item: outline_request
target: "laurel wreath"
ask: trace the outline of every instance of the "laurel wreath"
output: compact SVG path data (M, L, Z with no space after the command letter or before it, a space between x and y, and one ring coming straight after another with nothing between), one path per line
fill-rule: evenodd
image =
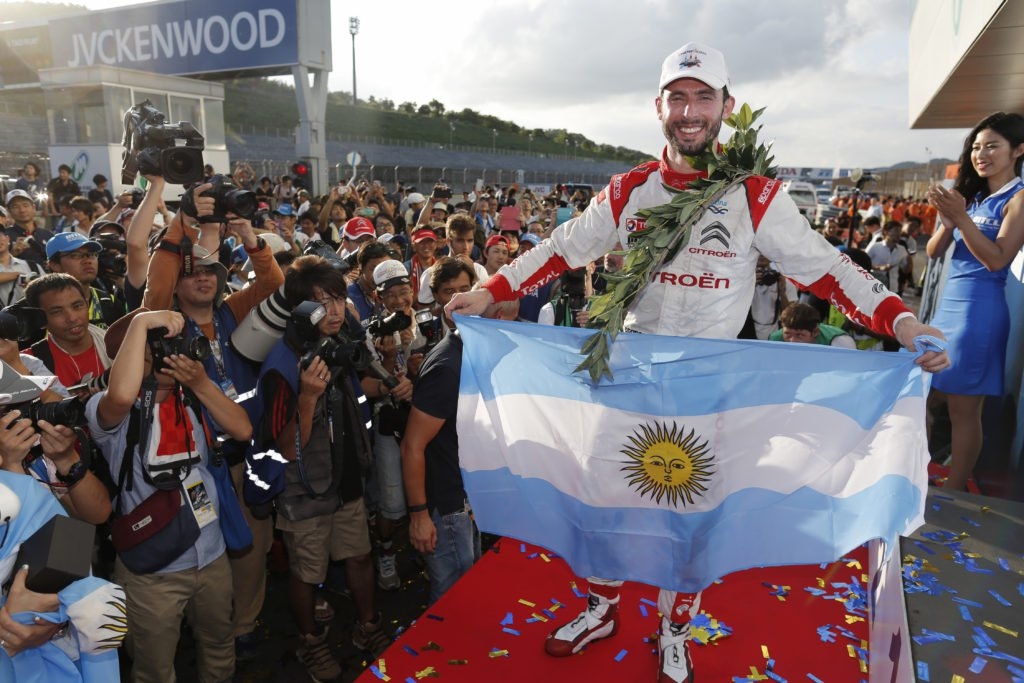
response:
M665 186L673 195L669 202L639 211L638 216L646 220L645 228L631 234L628 249L614 253L625 256L624 266L619 272L601 274L607 284L605 293L589 298L589 327L598 330L582 344L581 353L587 357L574 371L587 371L595 385L602 377L613 378L609 363L612 342L622 330L626 311L649 280L652 272L674 257L680 247L688 242L691 230L709 207L733 187L754 175L775 177L775 170L772 166L771 145L758 142L761 126L753 127L765 109L752 110L745 103L723 122L735 131L721 147L712 141L703 153L686 159L694 169L706 172L706 176L690 182L684 191Z

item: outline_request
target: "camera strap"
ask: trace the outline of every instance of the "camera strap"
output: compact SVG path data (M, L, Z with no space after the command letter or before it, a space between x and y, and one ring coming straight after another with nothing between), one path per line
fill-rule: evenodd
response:
M183 234L179 244L179 252L181 256L182 266L182 271L184 276L191 276L193 272L194 261L192 245L192 241L187 234Z

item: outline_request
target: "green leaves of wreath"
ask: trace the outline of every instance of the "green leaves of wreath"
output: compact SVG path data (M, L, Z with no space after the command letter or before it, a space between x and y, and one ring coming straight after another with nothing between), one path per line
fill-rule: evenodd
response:
M679 248L688 242L691 229L701 218L707 209L733 187L753 175L775 176L769 144L758 143L761 127L752 127L765 109L753 111L745 104L723 121L735 130L728 141L719 147L714 141L700 156L687 157L691 167L707 173L707 177L694 180L682 191L665 186L674 195L668 203L639 211L637 216L646 219L646 228L631 234L628 249L617 253L625 257L624 268L619 272L602 274L607 284L606 293L591 297L589 304L590 317L588 327L598 330L582 344L581 353L587 357L575 370L588 371L593 382L598 383L603 376L612 377L609 362L611 344L622 329L626 311L657 269L675 256Z

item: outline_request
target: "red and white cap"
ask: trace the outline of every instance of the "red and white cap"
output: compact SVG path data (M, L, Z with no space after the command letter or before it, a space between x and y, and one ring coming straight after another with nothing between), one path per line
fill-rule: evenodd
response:
M416 244L426 240L437 240L437 235L432 228L420 228L413 233L412 238L412 243Z
M716 89L720 89L730 84L728 72L723 54L716 49L698 42L691 42L686 44L666 57L662 66L659 87L659 91L665 88L669 83L682 78L691 78L699 80Z
M356 241L365 236L376 237L376 231L372 221L365 217L360 216L351 219L347 221L343 230L343 238Z

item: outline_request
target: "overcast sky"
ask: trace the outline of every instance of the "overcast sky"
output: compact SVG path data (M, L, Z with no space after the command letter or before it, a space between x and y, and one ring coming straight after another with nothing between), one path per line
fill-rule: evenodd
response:
M914 0L542 0L447 0L437 3L385 0L363 3L331 1L334 45L330 89L351 91L352 48L347 19L357 15L361 23L356 49L359 96L425 103L436 98L449 109L471 108L531 128L565 128L599 142L659 153L663 142L653 103L662 59L685 42L698 39L725 52L737 101L765 108L764 137L773 141L777 163L784 166L871 167L957 155L967 130L909 130L907 99L908 33ZM128 0L83 0L94 9L136 4Z

